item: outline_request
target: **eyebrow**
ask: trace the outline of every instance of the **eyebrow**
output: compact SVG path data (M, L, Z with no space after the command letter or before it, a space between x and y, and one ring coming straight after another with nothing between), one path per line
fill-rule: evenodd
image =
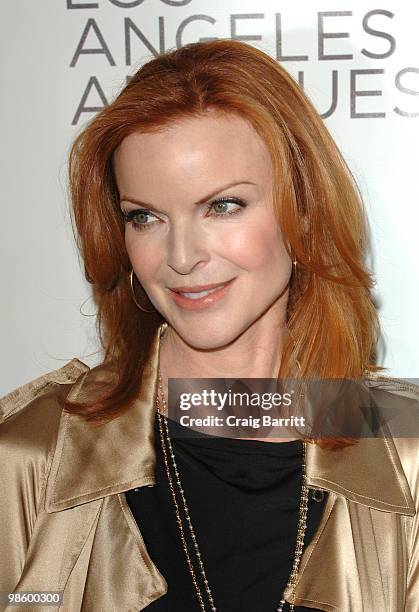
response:
M237 182L233 182L220 187L213 191L194 203L195 205L199 205L204 203L221 192L231 187L244 184L257 185L250 181L239 181ZM123 201L129 202L146 208L152 210L156 210L151 205L147 203L131 197L123 195L120 199L120 203Z

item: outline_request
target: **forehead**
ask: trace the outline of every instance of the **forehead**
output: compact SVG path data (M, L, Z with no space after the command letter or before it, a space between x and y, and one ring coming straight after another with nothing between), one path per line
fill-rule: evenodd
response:
M114 168L118 185L127 189L138 188L145 189L144 178L147 177L147 186L153 188L192 188L194 184L211 181L221 184L236 180L253 180L260 183L269 180L271 169L269 152L264 142L250 123L238 115L212 112L208 112L204 115L185 118L164 127L161 131L152 133L135 132L124 139L116 151L114 157Z

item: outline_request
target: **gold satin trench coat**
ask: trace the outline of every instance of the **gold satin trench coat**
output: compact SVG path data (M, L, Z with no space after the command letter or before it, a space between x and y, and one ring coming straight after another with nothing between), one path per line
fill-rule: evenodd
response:
M125 499L124 492L131 488L155 485L154 406L160 337L167 324L163 323L156 335L140 392L132 410L98 429L63 411L56 400L62 393L78 399L95 392L107 377L102 368L92 369L75 358L62 367L27 383L4 397L0 405L0 494L0 591L63 591L63 604L54 608L67 612L132 612L142 610L169 590L167 582L150 557L139 529ZM304 550L296 590L296 604L332 612L419 612L418 560L419 444L416 438L390 438L362 439L354 446L337 451L324 450L310 443L307 450L307 472L309 487L328 491L329 495L321 521L312 540ZM419 400L419 387L396 379L377 377L377 384L401 397ZM6 612L49 611L54 607L5 606Z

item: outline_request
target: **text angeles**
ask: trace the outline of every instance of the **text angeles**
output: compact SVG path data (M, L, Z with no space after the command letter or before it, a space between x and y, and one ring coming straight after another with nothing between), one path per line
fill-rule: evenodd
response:
M317 12L317 25L303 36L316 46L316 53L311 55L300 48L298 53L287 53L286 46L293 36L292 32L287 33L281 13L275 13L271 31L274 35L275 51L274 55L279 62L291 62L289 70L304 88L305 71L295 68L309 62L316 62L314 68L317 75L320 61L326 66L333 62L354 62L362 58L372 61L379 62L393 55L397 46L396 38L388 30L388 26L393 24L394 13L383 9L374 9L361 16L353 15L353 11L329 11ZM324 76L329 82L329 99L323 109L317 109L323 118L331 117L339 106L339 93L344 90L350 118L385 118L386 111L376 98L382 95L380 81L386 73L383 67L351 67L343 72L341 63L339 70L332 68L330 76ZM130 66L138 60L133 52L133 43L139 44L155 56L165 51L165 17L159 17L155 27L159 30L149 37L131 17L124 16L121 23L121 33L123 40L124 66ZM102 55L106 66L117 66L115 50L96 19L92 17L87 20L70 63L71 68L77 67L83 56ZM87 81L71 125L76 125L83 114L97 112L109 103L97 75L92 75ZM392 79L396 90L404 96L419 96L419 88L411 86L419 76L419 67L409 66L395 69ZM225 15L230 21L229 37L251 42L264 40L261 34L239 34L240 22L244 20L267 20L265 13ZM204 22L216 27L217 21L212 15L189 15L180 22L175 32L176 46L182 47L184 34L192 22ZM361 49L350 46L351 31L355 24L365 37L365 44ZM99 2L67 2L67 9L99 9ZM396 105L390 111L404 117L415 117L419 115L416 109L406 108ZM118 2L114 0L107 0L119 8L130 9L141 6L142 2ZM174 10L190 3L184 0L178 3L170 2ZM155 48L150 39L160 39L160 49ZM220 38L220 36L199 37L200 41ZM92 100L97 101L99 97L101 105L92 105ZM341 29L336 26L337 22L342 24ZM358 107L362 96L362 108Z

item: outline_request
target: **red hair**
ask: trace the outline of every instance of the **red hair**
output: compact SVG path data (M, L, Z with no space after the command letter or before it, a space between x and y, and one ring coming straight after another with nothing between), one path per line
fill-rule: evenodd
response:
M299 86L279 63L263 52L245 43L226 39L191 44L160 55L143 65L132 77L113 102L98 113L75 139L69 155L69 183L77 244L84 262L86 279L91 283L98 310L97 329L105 354L103 367L112 363L118 375L116 381L103 397L84 403L64 402L65 409L88 420L106 421L116 417L129 408L138 393L154 335L164 319L160 314L145 314L133 303L128 274L131 268L124 241L124 226L113 169L113 153L125 137L134 132L150 132L162 129L180 119L204 114L209 108L224 113L234 113L249 121L269 148L274 170L274 201L278 221L290 253L298 260L297 274L292 277L287 312L288 339L283 348L279 377L290 376L298 360L302 377L318 376L328 378L364 377L369 371L384 369L373 365L375 347L380 331L378 315L370 294L374 281L364 262L367 245L367 223L361 196L351 173L317 111ZM339 447L350 441L318 441L322 446Z

